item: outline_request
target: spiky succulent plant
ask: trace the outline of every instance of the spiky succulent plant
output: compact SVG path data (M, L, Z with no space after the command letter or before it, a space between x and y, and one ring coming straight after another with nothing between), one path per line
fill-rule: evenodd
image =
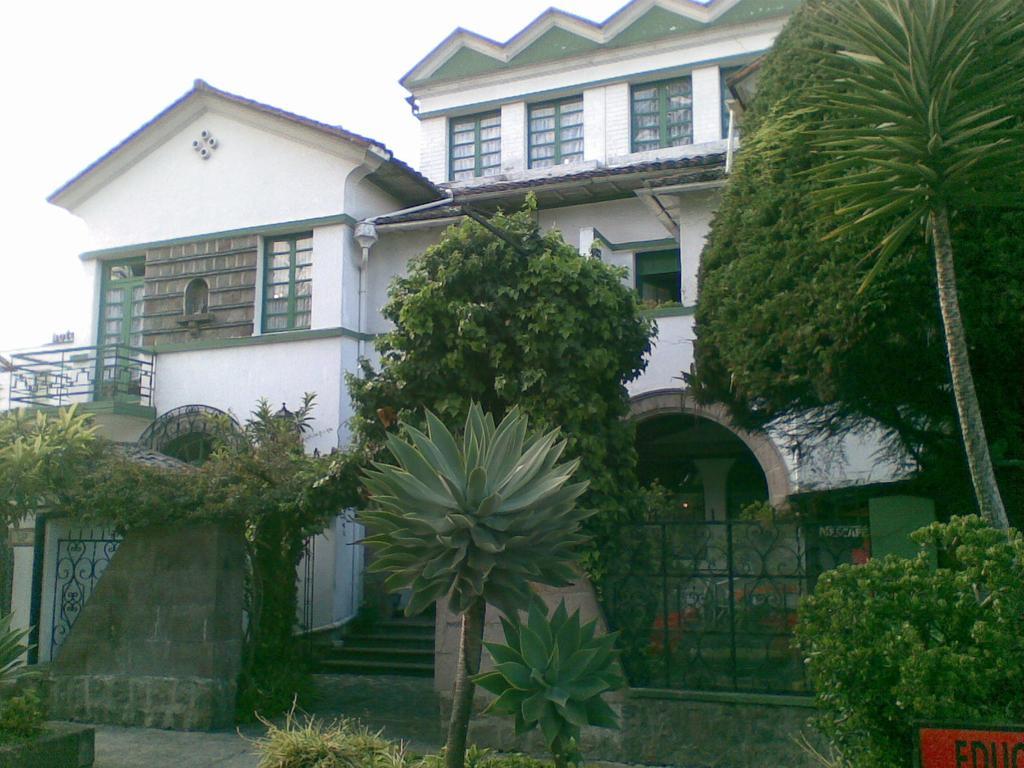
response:
M412 588L406 613L416 614L441 597L448 597L451 609L460 614L482 599L512 616L534 598L529 582L561 586L573 579L573 549L585 540L578 526L590 513L575 506L587 483L569 483L579 460L558 463L566 444L557 430L528 436L528 418L515 408L498 424L475 403L470 408L460 445L436 415L426 412L427 434L406 424L409 442L390 435L387 444L398 465L377 464L365 473L364 483L371 494L372 507L360 517L373 534L364 541L379 550L370 570L390 572L384 584L389 589Z
M493 670L474 676L474 683L498 696L485 711L514 716L517 735L539 726L557 766L579 761L578 746L581 726L618 728L616 714L601 697L603 693L621 688L625 684L616 667L614 646L615 634L596 636L596 620L581 626L578 610L569 615L563 600L549 619L541 602L537 599L530 607L527 624L517 624L502 618L506 643L485 643L496 665Z

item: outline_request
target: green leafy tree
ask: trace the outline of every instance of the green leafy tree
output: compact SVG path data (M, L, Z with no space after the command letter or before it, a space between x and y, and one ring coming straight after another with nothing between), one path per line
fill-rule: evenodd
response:
M348 381L357 413L354 423L357 438L371 453L382 448L388 426L400 421L421 427L425 407L447 423L463 423L471 400L499 419L517 405L539 430L563 429L567 456L580 459L580 475L591 483L581 504L597 511L585 528L595 538L595 547L584 556L588 570L599 577L608 561L621 559L619 524L636 514L636 453L625 385L643 371L653 326L642 314L634 292L622 283L626 272L580 253L556 232L541 233L530 205L518 213L494 215L489 224L506 238L470 219L448 229L438 244L410 262L408 275L394 280L382 313L396 327L375 341L381 358L378 372L366 366L363 376Z
M871 259L896 218L883 215L832 239L825 239L838 223L808 203L827 184L816 171L830 160L808 140L823 125L836 123L831 106L820 99L821 88L854 71L854 60L834 55L836 46L815 33L830 8L848 6L841 0L805 0L778 38L761 68L757 94L744 115L744 144L717 213L702 260L695 387L701 400L727 402L740 424L754 429L780 418L803 426L806 437L881 424L896 455L911 455L923 469L921 482L955 508L973 502L950 377L942 320L936 299L935 263L925 239L924 221L864 282L876 261ZM1024 500L1024 473L1014 468L1024 457L1024 391L1008 372L1024 368L1024 346L1008 341L1024 337L1024 241L1020 237L1024 212L959 204L949 223L957 258L960 301L977 390L1004 495ZM1024 73L1020 68L1006 82L1019 82Z
M7 527L40 508L59 503L62 490L71 482L80 466L96 457L102 445L96 435L96 429L88 415L78 413L73 406L53 414L45 412L7 411L0 414L0 523Z
M596 636L596 620L581 626L579 611L568 614L563 600L549 619L543 603L537 599L530 607L527 624L523 625L502 619L505 643L487 643L486 647L496 663L494 670L475 676L475 683L497 696L485 711L513 715L517 736L539 727L557 768L583 762L579 752L580 731L583 726L619 728L614 710L602 699L602 694L623 687L624 682L616 669L615 635Z
M512 408L499 425L476 404L471 404L460 445L436 415L426 411L427 434L406 424L407 441L389 435L387 444L398 465L377 463L364 474L372 505L360 518L373 533L365 542L379 550L370 569L391 573L385 584L391 590L407 587L413 592L406 610L412 616L440 598L446 598L452 610L462 615L462 630L446 749L447 768L462 768L474 689L472 676L479 671L486 605L490 603L511 617L534 598L530 583L564 586L572 582L574 551L585 539L579 532L579 523L591 513L575 506L587 483L568 483L580 460L559 463L567 442L558 440L558 431L529 435L526 415Z
M1024 698L1019 694L1024 671L1024 538L1013 528L1008 535L993 528L978 516L953 518L949 524L934 524L912 535L921 550L913 560L889 556L858 566L844 565L820 577L814 594L801 602L797 635L816 696L818 726L854 768L909 768L912 764L915 728L921 721L1005 724L1024 720Z
M1005 207L1008 195L1019 195L1024 169L1020 76L1024 71L1024 17L1018 0L851 0L822 10L817 35L835 49L827 58L851 63L822 84L813 98L830 112L831 119L811 135L816 145L829 159L816 170L824 183L815 196L848 221L831 231L832 239L884 220L889 229L880 241L868 279L903 247L911 236L925 230L930 237L952 386L972 481L981 513L999 528L1007 529L1008 521L994 473L973 378L958 296L950 222L951 210L982 205Z

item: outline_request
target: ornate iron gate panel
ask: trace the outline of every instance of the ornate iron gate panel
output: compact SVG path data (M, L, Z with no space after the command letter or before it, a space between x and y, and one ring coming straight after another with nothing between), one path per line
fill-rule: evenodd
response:
M112 531L100 528L82 528L56 540L56 570L54 586L50 657L54 658L79 616L85 604L121 542L121 538Z
M643 664L647 685L675 689L789 693L807 691L801 655L792 644L800 598L812 591L819 574L841 563L855 562L867 556L867 528L863 526L734 521L724 522L668 522L633 525L633 535L640 537L647 555L642 566L610 576L605 596L611 623L621 626L630 619L621 612L638 609L635 594L645 595L652 618L647 656Z

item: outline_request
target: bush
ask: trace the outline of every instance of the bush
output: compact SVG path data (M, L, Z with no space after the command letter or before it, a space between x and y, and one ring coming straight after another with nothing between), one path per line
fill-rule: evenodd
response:
M0 701L0 744L32 738L41 732L43 723L46 718L46 710L37 693L30 689L19 695L9 697Z
M911 765L916 722L935 721L1003 724L1024 721L1024 696L1020 695L1024 672L1024 542L1019 531L1011 530L1009 536L992 528L975 515L932 525L912 535L921 550L914 560L887 556L860 566L845 565L820 577L815 594L803 601L796 637L807 657L809 678L816 691L817 726L854 768L894 768Z
M267 734L254 743L260 756L259 768L405 768L408 762L404 746L385 739L380 732L373 732L356 720L344 718L332 721L324 721L308 716L298 720L294 708L287 715L284 725L280 727L263 720L268 729Z
M356 719L343 718L332 721L324 721L311 716L297 717L293 706L281 727L262 719L268 729L266 735L254 742L260 757L258 768L443 768L445 761L444 751L420 757L413 756L406 751L404 743L391 741L383 737L380 731L374 732ZM466 750L465 768L550 768L550 764L518 753L499 754L487 749L472 745Z

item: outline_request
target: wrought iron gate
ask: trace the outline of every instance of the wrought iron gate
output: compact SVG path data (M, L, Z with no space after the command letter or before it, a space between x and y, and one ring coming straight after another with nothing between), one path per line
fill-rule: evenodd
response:
M643 563L609 577L605 595L610 621L621 626L628 620L623 611L639 609L635 595L642 595L650 622L649 644L643 666L649 686L681 689L789 693L806 691L802 659L792 642L800 598L812 591L819 575L838 564L866 559L869 545L867 526L734 521L724 522L669 522L632 525L630 533L639 538L646 554Z
M121 542L121 537L112 531L101 528L84 528L71 531L56 540L56 568L53 597L53 616L50 640L50 658L54 657L80 615L85 604Z

